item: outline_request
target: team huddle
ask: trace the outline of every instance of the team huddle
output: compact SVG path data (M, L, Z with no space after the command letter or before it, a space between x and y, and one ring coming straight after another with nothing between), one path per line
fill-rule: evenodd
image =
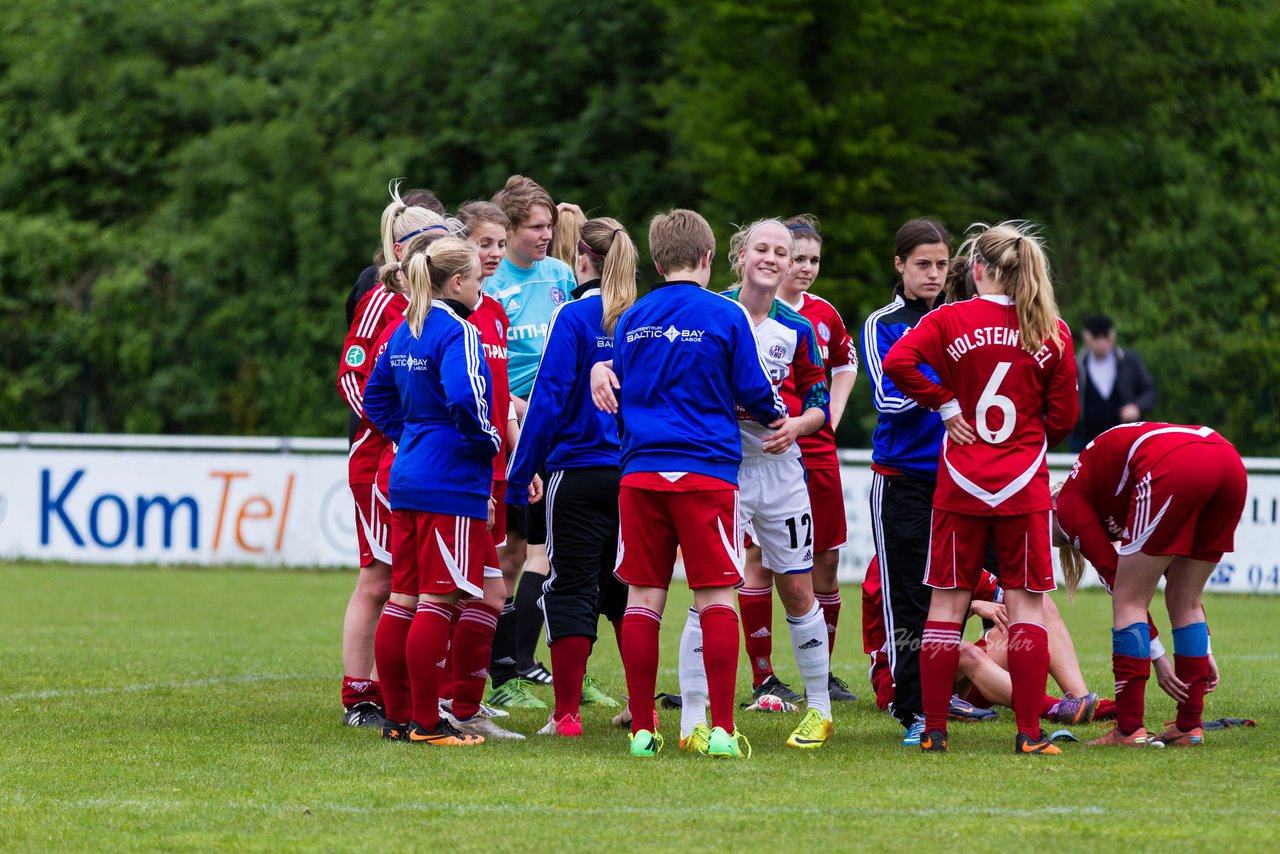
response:
M581 737L583 704L621 706L614 724L630 727L629 755L651 758L663 748L656 701L681 708L680 750L718 758L749 757L751 745L735 723L736 674L743 644L751 666L753 709L805 710L786 745L820 749L833 733L834 703L858 700L830 667L842 607L836 569L847 531L835 436L859 368L856 344L835 307L813 294L824 238L812 216L758 220L734 234L727 255L736 283L722 294L708 290L717 244L706 219L683 208L653 217L648 250L660 281L639 296L639 252L622 223L560 204L528 177L513 176L491 201L467 202L451 217L429 191L393 195L382 216L381 265L369 269L343 349L337 386L356 417L349 466L362 568L343 624L344 721L381 728L383 739L446 746L525 738L501 724L508 708L546 707L530 688L550 683L555 703L539 736ZM1080 403L1071 331L1059 317L1043 243L1024 223L976 226L954 258L949 233L936 220L912 219L897 232L895 298L865 319L860 342L877 412L871 516L877 553L863 586L862 630L877 702L904 727L903 743L932 753L948 751L948 721L989 719L996 703L1014 709L1018 754L1060 754L1041 724L1115 718L1115 728L1090 744L1191 746L1202 744L1204 697L1218 682L1200 595L1219 559L1230 550L1246 496L1243 464L1232 446L1210 428L1139 422L1113 427L1087 446L1064 484L1051 488L1045 455L1075 427ZM1114 701L1088 690L1062 617L1045 594L1055 588L1050 549L1056 544L1072 592L1088 559L1113 595ZM657 694L661 621L678 559L693 595L678 649L679 695ZM601 615L611 623L627 681L624 708L587 671ZM802 691L779 681L771 664L774 588L783 606ZM1178 720L1156 737L1143 728L1145 687L1153 662L1160 686L1178 700ZM1172 628L1172 664L1147 613L1161 577ZM961 640L967 617L983 619L985 634L973 645ZM544 630L551 668L534 658ZM1051 673L1063 694L1046 694Z

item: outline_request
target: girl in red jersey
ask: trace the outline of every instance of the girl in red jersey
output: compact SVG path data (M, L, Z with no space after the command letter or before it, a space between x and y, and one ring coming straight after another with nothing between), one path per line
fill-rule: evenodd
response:
M1210 651L1208 629L1201 600L1205 584L1224 554L1234 549L1234 534L1246 502L1247 476L1235 447L1210 428L1156 423L1119 425L1099 435L1082 452L1055 500L1055 525L1069 590L1075 588L1082 571L1081 555L1092 563L1113 593L1113 660L1118 710L1116 727L1093 745L1142 745L1155 742L1170 746L1197 746L1203 743L1202 717L1205 694L1217 684L1217 670ZM1165 600L1173 630L1175 680L1160 680L1179 701L1176 721L1154 740L1149 738L1142 721L1151 642L1147 612L1161 576L1166 579Z
M1050 500L1046 453L1069 434L1078 413L1075 359L1069 330L1057 314L1047 258L1039 239L1023 224L1006 223L980 230L965 243L978 298L939 307L893 346L884 362L884 371L913 401L939 412L947 429L940 456L926 582L933 590L921 648L922 696L926 720L921 750L946 751L947 712L959 658L962 622L992 539L1009 616L1009 666L1018 731L1014 750L1027 754L1061 753L1040 731L1039 715L1049 668L1049 644L1044 622L1043 594L1055 588L1048 542ZM940 377L935 383L919 369L926 364Z
M391 552L390 533L391 512L385 491L377 487L377 468L388 442L363 414L363 390L375 360L371 356L373 344L390 321L402 318L408 302L399 283L393 281L370 289L359 302L343 346L336 387L360 421L349 452L349 483L355 503L360 572L344 616L342 653L344 724L382 727L384 706L380 687L373 674L375 629L389 592ZM445 218L426 208L406 204L398 192L398 181L391 188L392 201L385 208L381 218L382 250L387 258L400 259L411 242L429 236L444 236L451 232Z

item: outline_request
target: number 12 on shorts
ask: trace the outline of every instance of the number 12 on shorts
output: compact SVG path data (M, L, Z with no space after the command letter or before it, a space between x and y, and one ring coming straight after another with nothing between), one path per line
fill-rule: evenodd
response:
M799 547L799 529L804 528L804 539L803 546L807 548L811 546L813 542L811 514L805 513L800 516L798 525L795 516L784 520L790 535L790 547L794 549Z

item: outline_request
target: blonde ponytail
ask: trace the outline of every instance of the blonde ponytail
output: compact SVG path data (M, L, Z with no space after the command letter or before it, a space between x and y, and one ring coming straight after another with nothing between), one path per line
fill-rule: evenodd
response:
M1035 354L1050 340L1061 354L1064 346L1059 315L1050 274L1050 266L1042 241L1028 222L1009 221L990 227L980 224L970 228L978 231L966 241L961 253L970 256L971 262L983 264L1003 293L1013 300L1018 317L1021 345L1026 352Z
M606 333L612 334L619 318L637 299L637 274L638 252L633 242L623 226L614 218L600 217L588 221L582 226L576 252L585 255L600 272L603 307L602 325Z
M405 317L415 339L420 337L425 320L431 309L432 300L443 294L448 282L456 275L469 275L478 268L478 256L475 248L464 240L452 237L442 237L421 248L400 264L408 282L409 296L409 309Z
M384 261L390 263L397 260L394 247L397 243L401 244L402 256L409 247L409 242L422 236L432 235L436 237L460 234L463 229L459 222L427 208L409 204L401 198L399 190L402 179L395 179L388 184L392 200L385 208L381 217L382 250Z

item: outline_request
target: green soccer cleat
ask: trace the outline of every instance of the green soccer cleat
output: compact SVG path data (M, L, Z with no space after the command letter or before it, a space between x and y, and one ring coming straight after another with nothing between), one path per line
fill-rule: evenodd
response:
M484 702L488 705L500 708L546 709L548 705L532 693L533 683L520 679L514 679L506 682L490 691Z
M601 689L599 681L587 673L583 679L581 705L598 705L611 708L617 708L621 705L618 701L608 695Z
M679 749L686 752L696 753L706 755L708 750L711 731L706 723L697 723L689 736L680 739L678 745Z
M787 739L786 744L790 747L804 749L818 749L826 742L833 732L832 722L816 709L809 708L800 723Z
M750 743L736 728L731 736L721 727L716 727L711 730L706 755L715 758L737 759L750 758L752 751Z
M631 756L641 758L651 758L655 756L661 751L663 744L663 737L658 733L643 729L636 733L630 734L630 746L629 751Z

